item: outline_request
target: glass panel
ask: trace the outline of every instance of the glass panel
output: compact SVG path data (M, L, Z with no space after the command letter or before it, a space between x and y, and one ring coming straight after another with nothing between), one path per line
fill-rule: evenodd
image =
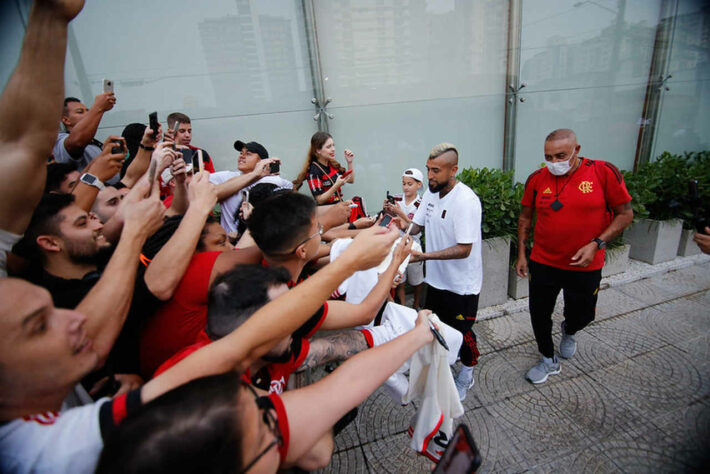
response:
M194 144L229 154L235 137L249 140L261 136L267 148L273 148L282 136L290 136L291 130L305 128L307 137L315 130L311 101L313 92L301 2L297 0L277 0L266 2L250 0L216 0L208 2L177 0L169 3L127 0L120 2L88 2L71 27L66 75L66 94L77 96L90 105L95 95L101 92L102 78L112 78L115 83L117 106L102 119L100 135L131 122L146 122L148 113L157 109L162 122L168 113L180 111L191 117L195 130ZM306 111L310 115L305 124L297 125L288 120L302 120ZM226 123L239 124L239 128L229 128Z
M516 179L523 181L543 160L543 145L545 136L556 128L572 128L577 133L583 156L609 161L621 168L630 169L633 165L639 128L660 8L660 0L606 0L573 2L567 1L527 0L523 2L521 64L521 81L528 83L518 96L526 101L518 106L516 148Z
M454 143L461 152L461 166L501 167L502 160L505 72L507 37L507 3L494 0L479 1L381 0L315 1L316 22L325 95L334 99L327 109L336 117L327 123L339 149L337 157L343 163L342 148L351 148L355 153L356 183L345 187L345 196L360 195L366 197L369 213L380 208L386 190L401 192L401 174L404 169L415 166L424 171L427 156L432 146L445 141Z
M651 158L655 158L665 151L680 153L687 151L698 151L710 149L710 43L708 33L710 26L710 8L705 1L698 0L681 0L679 4L678 12L675 22L668 73L673 76L666 83L668 91L664 89L654 147Z
M17 64L23 39L25 32L25 27L28 17L30 6L27 1L5 1L0 3L0 58L3 58L0 62L0 91L3 91L10 76Z

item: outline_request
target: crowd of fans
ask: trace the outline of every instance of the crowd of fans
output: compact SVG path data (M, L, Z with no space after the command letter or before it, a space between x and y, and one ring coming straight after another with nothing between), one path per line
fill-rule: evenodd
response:
M345 199L343 186L354 181L353 152L344 150L345 167L337 160L333 138L325 132L314 133L301 171L293 182L280 174L280 162L259 142L236 140L237 169L216 172L209 152L192 144L191 118L178 111L167 116L165 123L129 123L121 135L95 140L102 117L114 107L118 98L110 89L96 96L90 108L64 93L63 73L68 23L80 12L84 0L35 0L19 61L0 99L0 472L275 472L283 468L315 469L329 464L336 434L353 419L356 407L432 338L430 311L422 310L410 326L379 318L388 301L404 302L404 282L414 287L414 307L419 309L424 260L458 259L456 272L432 266L431 274L452 290L438 296L441 313L455 307L463 367L455 384L462 401L471 385L478 352L472 328L480 289L480 203L474 193L453 179L459 152L448 143L435 147L428 161L430 192L443 192L440 204L418 194L425 178L416 167L402 172L402 194L388 196L379 216L366 216L360 198ZM425 256L416 235L426 224L418 211L441 221L428 243L447 242ZM295 388L293 373L329 363L328 374L311 385ZM313 196L297 192L305 180ZM371 283L355 288L356 275ZM452 219L458 211L476 219ZM449 205L442 197L451 190Z
M333 436L354 418L356 407L421 347L433 340L427 311L420 311L414 330L390 322L371 324L401 281L400 267L411 252L412 238L403 235L409 221L406 212L384 227L362 213L362 206L343 198L342 185L353 182L353 152L345 150L346 169L336 159L332 136L321 132L314 134L303 171L293 183L280 176L279 163L259 142L237 140L233 145L239 153L236 170L216 172L207 151L192 145L192 127L188 115L171 113L163 124L128 124L121 135L95 140L103 115L113 108L118 98L111 90L99 94L89 108L73 97L63 97L63 72L68 23L82 10L82 0L37 0L31 13L19 62L0 99L1 185L0 237L2 262L0 292L0 472L270 472L294 466L308 470L328 465L333 448ZM353 274L382 264L389 255L389 262L361 301L351 304L335 290ZM312 385L294 389L291 374L327 363L341 364ZM349 245L331 262L330 242L348 238ZM306 180L314 197L294 191ZM405 191L409 206L417 194ZM313 337L318 330L330 330L323 337ZM414 177L421 186L421 172Z

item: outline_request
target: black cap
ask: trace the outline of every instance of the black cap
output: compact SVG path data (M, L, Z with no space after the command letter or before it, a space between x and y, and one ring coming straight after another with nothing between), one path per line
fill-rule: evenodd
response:
M265 159L269 157L268 152L264 146L256 142L251 142L245 143L237 139L234 144L235 150L240 151L244 148L251 152L256 153L260 156L261 159Z

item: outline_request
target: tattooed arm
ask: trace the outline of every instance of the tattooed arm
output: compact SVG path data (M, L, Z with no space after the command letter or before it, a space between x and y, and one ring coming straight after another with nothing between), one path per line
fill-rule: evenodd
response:
M357 330L344 330L311 341L308 355L297 371L302 371L309 368L313 368L329 362L342 361L368 348L365 337L361 331Z

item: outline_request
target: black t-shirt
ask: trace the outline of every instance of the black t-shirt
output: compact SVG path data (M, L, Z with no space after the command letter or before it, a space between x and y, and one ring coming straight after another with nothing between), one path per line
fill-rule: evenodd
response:
M144 279L145 266L140 265L136 277L133 296L126 320L120 333L109 355L106 366L114 373L139 373L138 357L139 353L139 336L143 321L147 320L158 308L162 302L152 294L146 285ZM72 309L76 308L101 277L101 270L89 272L82 279L65 279L43 271L40 280L35 282L49 291L56 307Z

